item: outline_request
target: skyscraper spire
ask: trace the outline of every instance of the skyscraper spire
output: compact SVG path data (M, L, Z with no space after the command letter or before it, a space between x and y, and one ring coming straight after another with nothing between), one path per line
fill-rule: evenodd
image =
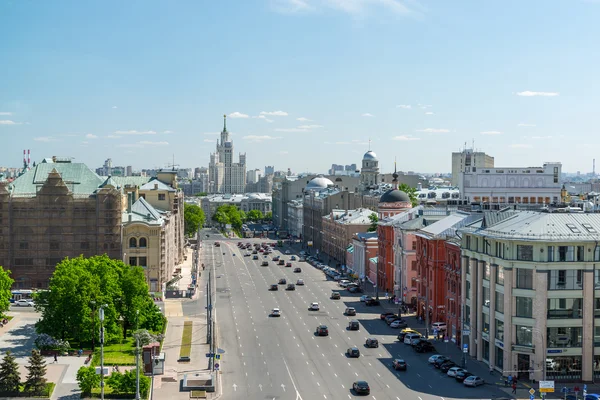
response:
M393 189L398 190L398 177L399 175L397 173L396 161L395 159L394 166L394 172L392 176L393 176Z
M227 132L226 125L226 114L223 115L224 119L224 125L223 132Z

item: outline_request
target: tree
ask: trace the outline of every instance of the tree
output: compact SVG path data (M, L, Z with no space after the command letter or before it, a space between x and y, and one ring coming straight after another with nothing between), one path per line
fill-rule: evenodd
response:
M247 219L250 221L259 221L263 220L264 216L262 212L259 210L250 210L247 214Z
M406 193L409 197L411 201L413 207L416 207L419 203L418 199L417 198L416 189L404 183L403 183L399 185L399 190L400 190Z
M20 376L15 358L10 351L6 351L5 355L0 365L0 393L11 395L15 395L19 393L20 387Z
M272 212L271 211L267 212L264 216L264 219L270 221L272 220Z
M213 216L213 220L223 225L231 224L234 229L240 230L246 216L244 212L240 210L235 206L231 205L220 205Z
M190 204L184 204L184 226L185 234L190 237L194 236L198 229L203 227L205 220L205 216L203 211L198 205Z
M12 297L11 288L14 281L10 276L10 270L4 270L4 268L0 266L0 315L4 315L5 312L9 310L10 304L10 300Z
M201 193L197 193L193 196L200 197L204 197L208 196L208 193L206 192L199 192Z
M377 213L374 212L368 217L371 223L371 224L367 231L369 232L373 232L377 231L378 220L378 216Z
M95 367L91 366L87 367L81 366L77 372L76 379L82 392L85 394L91 393L93 388L99 387L100 381L100 375L96 374Z
M38 395L42 394L45 388L46 384L46 380L45 376L46 372L46 366L44 358L41 355L39 351L33 350L31 355L29 359L29 363L26 367L29 372L26 380L24 383L24 387L27 392Z
M105 383L112 388L113 393L118 394L126 394L135 393L136 387L136 370L130 370L122 373L118 372L112 372ZM150 386L150 378L140 374L140 393L142 397L146 397Z

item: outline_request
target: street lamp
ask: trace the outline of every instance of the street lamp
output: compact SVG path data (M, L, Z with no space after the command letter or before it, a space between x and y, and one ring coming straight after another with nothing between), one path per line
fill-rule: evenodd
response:
M136 332L136 387L136 393L135 398L136 400L140 400L140 380L139 357L139 332ZM136 310L136 331L140 330L139 329L139 310Z
M100 331L101 356L101 399L104 400L104 354L103 350L104 340L104 330L103 326L104 318L104 308L108 306L106 305L102 305L99 309Z
M520 328L528 332L533 333L537 333L540 340L542 355L542 366L541 364L542 372L542 380L546 381L546 353L544 339L541 331L537 328L533 328L524 327L524 326ZM533 337L532 339L532 344L533 342Z

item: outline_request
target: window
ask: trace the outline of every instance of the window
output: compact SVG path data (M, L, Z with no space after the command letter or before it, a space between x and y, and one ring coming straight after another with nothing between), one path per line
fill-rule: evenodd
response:
M129 257L129 265L132 266L137 266L137 258L135 257Z
M89 242L81 242L80 245L80 249L84 250L88 250L90 247L90 246Z
M533 303L533 299L528 297L516 297L516 306L515 315L518 317L528 318L532 318Z
M533 281L533 271L529 269L527 269L517 268L517 288L524 289L532 289L533 287L532 283Z
M553 270L548 272L548 290L582 290L583 271L581 270Z
M136 238L130 238L129 241L129 247L132 248L136 248L137 246L137 242Z
M582 298L572 298L570 299L560 298L558 299L548 299L548 308L547 315L549 319L577 319L582 318Z
M551 327L547 329L547 348L552 348L582 347L582 327Z
M466 274L470 274L470 268L471 270L470 261L466 258L462 259L464 260L464 264L466 268Z
M483 289L482 294L482 305L485 307L489 307L490 305L490 289L484 286L482 289Z
M411 270L413 271L417 271L417 261L413 260L411 263Z
M490 279L490 266L488 263L484 262L483 265L483 279L489 281Z
M139 239L139 247L142 248L146 248L147 246L147 239L144 237L143 237Z
M474 249L475 251L479 251L479 239L480 238L476 237L474 239Z
M60 248L60 243L57 241L51 241L49 244L49 249L52 250L59 250Z
M166 199L166 195L164 194L158 194L158 200L160 201L164 201Z
M599 269L595 269L594 272L594 289L600 289L600 271Z
M489 335L490 323L490 318L489 314L482 313L482 323L483 321L482 328L482 332L484 333L488 333Z
M559 257L558 261L561 262L569 262L574 261L574 247L572 246L559 246L558 249Z
M532 347L533 345L533 331L531 327L523 326L519 325L515 325L516 335L516 344L521 346L525 346Z
M466 238L466 246L464 246L468 249L471 249L471 237L467 235Z
M504 340L504 322L497 319L495 321L495 335L496 339L503 342Z
M496 284L504 286L504 270L502 266L498 265L496 267Z
M146 267L147 265L147 257L139 257L139 262L139 266Z
M495 244L495 256L500 258L504 258L504 247L503 243L497 242Z
M517 245L517 259L523 261L533 261L533 246L531 245Z
M600 245L597 245L594 250L594 261L600 261Z
M584 246L577 246L576 251L576 261L583 262L584 260Z
M470 299L471 297L471 282L467 280L466 283L466 294L465 292L466 299Z
M465 306L464 308L465 312L464 318L465 324L470 325L470 306L466 305Z
M412 250L416 250L417 246L416 240L413 240L412 243Z
M554 262L554 246L548 246L547 249L547 261L550 262Z
M19 249L21 250L25 250L29 248L29 246L28 242L20 242L19 245Z
M411 286L412 288L416 288L417 286L416 278L412 278L411 282Z
M495 294L495 311L496 311L500 313L504 313L504 294L496 291Z

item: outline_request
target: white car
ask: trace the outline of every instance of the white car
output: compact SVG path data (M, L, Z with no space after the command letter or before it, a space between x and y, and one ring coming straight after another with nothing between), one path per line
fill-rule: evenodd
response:
M370 299L372 299L372 297L367 295L363 295L360 297L360 301L363 302L365 302Z
M287 250L286 249L285 254L290 254L290 252L291 251Z
M485 383L483 379L477 376L475 376L473 375L466 378L463 382L464 385L467 386L475 387L481 385L482 385Z
M456 374L461 371L463 371L463 369L459 367L451 367L447 372L447 376L452 377L456 377Z
M22 299L15 301L14 305L17 306L31 307L34 305L33 300L29 299Z
M439 357L442 357L442 355L436 354L437 355L433 355L429 357L428 362L428 363L433 364L436 362Z
M446 331L447 327L446 323L444 322L436 322L432 324L432 331L436 331L442 332Z
M279 308L274 308L271 313L271 316L274 317L279 317L281 314L281 312Z
M303 279L298 279L296 285L304 285L304 283Z
M339 286L342 287L347 287L348 284L350 284L350 281L345 279L343 279L339 281Z
M312 302L310 306L310 310L318 311L319 309L319 303L317 302Z
M393 321L390 325L390 327L395 329L399 328L403 328L407 327L407 325L406 321L400 319Z

